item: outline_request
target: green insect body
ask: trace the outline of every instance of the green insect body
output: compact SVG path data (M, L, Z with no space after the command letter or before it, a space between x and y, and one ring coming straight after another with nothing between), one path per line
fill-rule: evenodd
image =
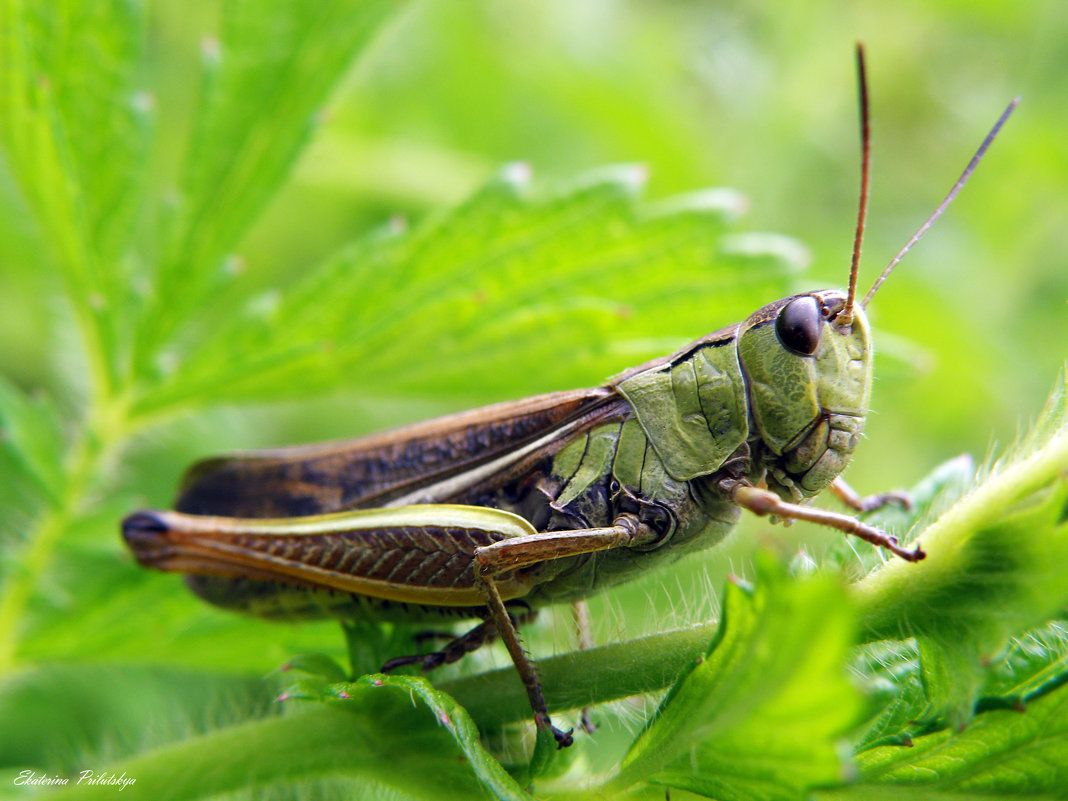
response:
M619 514L631 511L656 534L642 545L550 559L526 569L522 599L531 606L577 600L694 551L717 545L737 523L742 510L717 484L726 477L766 483L787 502L818 494L845 468L862 427L869 394L871 351L866 318L860 312L847 332L837 329L832 320L846 299L841 292L827 291L788 298L761 308L744 322L699 340L656 366L627 373L607 386L625 399L613 419L571 439L551 459L551 464L537 480L537 494L552 510L531 514L529 496L516 503L514 491L499 492L489 507L531 517L556 516L549 529L608 527ZM412 600L407 608L397 607L396 599L338 592L308 584L290 584L252 579L247 574L235 577L191 575L188 580L196 594L214 603L269 618L335 616L347 619L427 620L458 615L465 606L481 605L478 595L441 604L420 603L409 575L403 595ZM798 354L781 343L776 323L787 307L812 311L807 323L817 332L813 354ZM335 534L346 522L345 515L328 518L324 531ZM416 520L403 517L402 506L388 522L416 526ZM294 551L285 558L308 562L307 553ZM307 547L308 533L290 539ZM487 531L504 528L498 523L483 521ZM432 553L435 543L427 543L420 552ZM508 537L529 532L512 528ZM446 498L424 497L421 501L436 502ZM473 587L472 577L457 579Z
M627 372L600 388L505 404L358 441L212 459L190 469L173 512L137 512L124 522L124 535L142 565L184 572L191 590L213 604L269 618L339 617L343 619L414 622L453 617L485 617L504 635L506 627L487 600L486 574L501 610L511 600L532 608L581 598L721 541L736 524L747 501L735 493L765 483L787 506L757 513L804 514L791 501L814 495L831 483L846 465L864 421L870 388L871 350L866 317L857 309L848 325L839 323L847 295L831 290L787 298L759 309L744 322L703 338L673 356ZM443 449L467 468L455 473L436 464ZM497 564L479 561L504 545L512 551ZM531 696L538 722L549 725L543 702ZM522 677L536 685L536 674L517 663ZM413 487L410 470L423 470ZM571 736L553 729L563 745Z
M184 479L173 511L136 511L123 521L123 536L141 565L184 573L191 589L210 603L269 618L314 617L412 622L474 617L484 622L437 652L391 660L384 670L415 663L426 669L454 661L495 635L503 640L527 690L537 726L552 732L561 748L572 743L571 734L552 727L534 666L521 644L509 606L526 609L566 601L573 602L691 552L716 546L738 522L742 509L787 520L807 520L855 535L911 561L924 558L921 548L903 549L896 539L845 514L816 509L801 503L829 487L854 510L866 511L901 497L892 493L861 499L839 479L857 443L869 407L873 351L864 307L894 265L952 200L1016 104L1010 103L950 193L858 304L854 300L868 176L867 111L862 54L859 50L864 148L862 199L848 292L827 290L791 296L760 308L744 321L699 339L672 356L630 369L601 387L546 395L479 409L356 440L219 457L196 464Z

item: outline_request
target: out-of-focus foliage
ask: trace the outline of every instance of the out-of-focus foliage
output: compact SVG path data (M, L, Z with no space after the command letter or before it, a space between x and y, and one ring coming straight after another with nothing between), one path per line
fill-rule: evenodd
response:
M639 777L658 784L688 789L708 797L793 799L812 786L837 782L841 768L837 742L857 721L861 698L841 668L853 635L852 613L839 580L829 574L787 584L782 575L764 565L757 572L759 591L731 584L726 590L720 629L706 657L674 685L653 722L626 755L618 782Z
M1068 797L1064 572L1066 435L1062 384L1030 440L1007 450L1065 363L1068 325L1068 119L1063 96L1068 19L1059 3L763 4L330 0L315 2L85 0L60 4L0 0L0 722L0 794L24 767L50 773L122 765L144 780L125 791L188 798L268 784L267 797L327 798L376 785L414 797L522 797L525 784L569 798L593 781L642 797L647 780L727 798L788 798L843 778L839 737L851 737L856 784L820 791L829 796L920 798L929 792ZM136 505L166 506L184 464L207 453L362 433L479 403L589 384L730 322L792 289L844 284L855 210L858 158L852 41L866 41L873 106L873 189L862 288L937 203L1009 97L1024 101L962 195L875 298L876 409L848 478L867 492L916 483L917 511L881 518L894 531L921 530L932 556L919 567L892 562L845 591L831 577L787 578L776 566L750 567L757 542L787 553L800 536L825 546L831 534L746 523L731 543L666 575L648 576L593 602L598 641L708 619L729 569L757 580L755 591L732 588L711 649L711 626L545 661L546 692L554 709L657 689L686 674L636 741L630 705L599 707L600 731L550 766L522 767L511 725L529 714L513 672L469 675L503 660L487 648L427 684L400 678L385 687L341 682L326 655L293 661L299 680L260 679L300 652L344 653L336 625L281 627L227 615L194 601L174 578L136 569L117 537L117 520ZM408 642L406 632L367 628L358 662L375 666ZM983 456L997 443L1010 457L961 501L973 478L961 451ZM528 629L534 655L572 648L563 625ZM287 714L269 700L285 685L291 698L333 699ZM858 692L841 678L850 660L870 714L857 723ZM832 548L827 563L858 564L847 544ZM889 640L846 651L854 622L857 640Z

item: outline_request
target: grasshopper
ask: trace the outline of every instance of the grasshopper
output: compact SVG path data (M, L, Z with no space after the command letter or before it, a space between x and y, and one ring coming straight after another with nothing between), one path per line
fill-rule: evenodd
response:
M757 309L747 319L698 339L673 355L632 368L594 389L560 392L482 408L350 441L229 455L197 463L185 474L173 511L138 511L123 520L123 535L141 565L184 573L191 591L213 604L269 618L334 616L342 619L429 622L452 618L480 618L481 624L431 654L394 658L383 669L418 663L426 670L457 660L496 635L502 639L525 686L538 728L551 732L560 748L572 744L572 733L553 727L533 662L522 647L512 611L583 599L589 594L722 541L745 510L784 521L805 520L858 536L909 561L923 559L921 547L904 548L895 538L846 514L811 508L802 502L828 487L858 513L907 499L897 492L861 498L839 478L857 443L869 407L873 349L865 307L891 270L955 197L1018 101L1009 104L944 200L857 303L856 288L870 173L869 119L863 50L857 45L862 147L861 194L848 289L795 294Z

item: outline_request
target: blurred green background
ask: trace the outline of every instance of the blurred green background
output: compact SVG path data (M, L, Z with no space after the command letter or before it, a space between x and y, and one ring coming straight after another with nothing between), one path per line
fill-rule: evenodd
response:
M785 233L806 245L813 263L798 287L842 286L846 282L857 198L859 155L853 44L866 43L873 119L872 201L860 283L864 289L946 192L1010 97L1023 101L961 197L908 257L871 306L877 353L873 412L847 477L863 493L910 485L942 461L966 451L982 458L1010 441L1040 408L1068 351L1068 116L1068 14L1060 0L1011 5L997 2L814 3L557 1L536 3L438 2L408 4L386 24L332 97L322 124L291 177L239 246L243 294L286 285L358 235L401 217L415 224L460 203L508 162L524 161L546 185L605 164L637 163L649 173L645 196L652 199L710 186L734 187L749 199L739 230ZM143 580L118 540L117 515L135 505L167 505L183 468L194 458L222 451L355 435L461 408L574 385L568 352L540 373L486 390L473 373L446 398L352 380L350 390L304 401L208 409L144 432L118 463L114 479L70 532L70 540L98 574L74 564L53 565L33 607L44 628L27 627L21 663L109 658L266 672L301 648L342 649L333 625L286 629L232 619L182 596L176 579L153 577L163 609L123 607L119 590ZM39 236L7 170L0 173L0 371L19 388L55 397L63 410L77 409L86 384L77 334L52 273L43 266ZM219 4L160 2L148 6L147 63L159 134L144 165L154 202L166 197L176 179L198 90L195 76L204 41L218 26ZM680 621L706 616L711 604L703 575L745 570L751 542L768 538L766 525L747 521L728 549L680 576L653 577L615 595L596 623L602 639L661 625L664 613ZM213 653L182 646L186 634L201 645L214 626L225 648ZM733 321L711 304L695 337ZM2 514L8 531L25 519L14 506ZM66 634L57 613L80 609ZM587 386L607 377L599 366L584 373ZM573 320L573 337L583 337L582 315ZM650 612L650 600L672 611ZM160 639L146 654L147 637Z
M1064 76L1068 67L1068 16L1059 2L842 4L551 2L528 4L422 2L410 6L388 25L330 102L329 118L286 185L240 248L252 283L283 283L360 232L398 215L414 220L462 200L505 162L523 160L546 181L605 164L632 162L648 167L650 197L710 186L734 186L750 199L743 228L781 232L804 242L813 258L806 284L839 287L845 280L856 204L858 160L853 42L861 38L868 47L873 110L873 191L861 284L867 284L940 199L1008 99L1022 95L1021 107L961 198L909 257L872 306L879 357L868 444L859 452L850 477L867 490L883 485L887 463L894 483L909 484L936 461L964 451L980 454L1012 439L1020 421L1036 414L1068 344L1068 256ZM66 392L80 370L47 273L9 182L4 182L0 282L0 369L18 385ZM216 4L153 3L149 47L162 136L150 162L162 194L175 167L198 83L192 79L201 38L215 26ZM189 449L209 451L312 437L350 435L391 421L389 409L347 416L343 409L327 417L286 410L246 431L213 431ZM470 403L496 400L482 395L472 375ZM730 322L708 308L708 330ZM183 439L197 436L198 422L183 430ZM558 388L548 368L544 388Z

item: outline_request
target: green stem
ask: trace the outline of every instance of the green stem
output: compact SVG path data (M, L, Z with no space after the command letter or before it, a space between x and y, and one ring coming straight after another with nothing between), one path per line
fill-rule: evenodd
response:
M1025 458L994 474L951 508L924 531L922 544L929 557L917 565L893 559L869 576L851 587L851 592L858 608L862 634L865 641L909 636L902 623L915 608L917 593L931 593L959 573L972 535L1007 515L1023 499L1050 485L1068 469L1068 426L1064 426L1045 445Z
M573 709L660 690L672 685L682 673L706 653L718 627L717 623L704 623L689 628L654 634L627 641L574 652L538 661L539 674L550 711ZM528 698L514 668L509 667L443 682L439 688L450 695L469 712L480 728L529 719L531 715Z

